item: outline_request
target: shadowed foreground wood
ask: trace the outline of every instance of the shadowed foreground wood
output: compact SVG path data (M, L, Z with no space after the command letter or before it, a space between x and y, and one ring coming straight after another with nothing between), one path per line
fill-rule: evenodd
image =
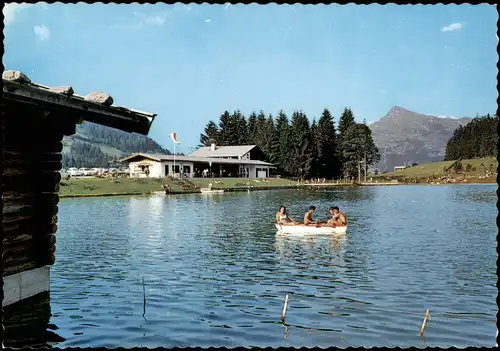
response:
M62 337L53 331L58 328L50 324L51 311L50 302L50 296L48 292L45 292L3 308L4 310L3 318L4 334L4 346L8 348L14 348L31 347L36 348L47 347L51 348L53 345L66 340Z

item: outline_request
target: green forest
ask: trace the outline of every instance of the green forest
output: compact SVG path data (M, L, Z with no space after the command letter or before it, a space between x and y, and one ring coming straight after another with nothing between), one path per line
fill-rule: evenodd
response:
M328 109L324 109L320 118L310 123L306 114L301 111L293 112L290 119L282 110L277 116L267 115L261 110L258 116L255 112L246 117L238 110L231 114L226 110L220 117L218 123L212 120L208 123L200 137L200 146L209 146L213 143L219 146L256 145L263 151L269 161L276 165L281 175L300 179L323 178L329 179L348 178L354 178L358 176L359 168L364 169L364 164L359 163L365 160L368 166L375 164L380 158L379 151L374 144L371 131L365 123L356 123L351 108L345 108L340 117L337 126L332 115Z
M485 116L477 116L465 126L459 126L454 132L452 136L447 143L445 154L445 161L481 158L491 156L496 156L498 152L497 143L498 145L498 135L497 130L498 120L498 116L490 116L489 114Z
M170 154L169 150L163 148L157 143L149 137L135 133L129 133L116 129L89 122L84 122L77 126L76 134L65 138L65 141L71 141L69 149L63 151L62 168L75 167L79 168L84 167L90 168L95 167L101 168L116 167L123 167L124 165L119 163L118 159L126 155L137 152L166 154Z

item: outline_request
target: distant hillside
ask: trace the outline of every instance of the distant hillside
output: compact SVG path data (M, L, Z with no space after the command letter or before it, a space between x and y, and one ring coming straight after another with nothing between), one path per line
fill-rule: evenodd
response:
M416 163L420 164L444 160L445 148L448 141L452 136L455 129L460 125L465 125L471 121L471 118L461 118L457 119L449 118L444 118L416 113L400 107L395 106L382 118L369 126L372 131L372 134L375 144L379 149L381 157L380 161L376 166L381 172L394 170L394 166L402 165L406 163Z
M63 168L72 167L106 167L123 166L116 161L120 158L135 152L143 152L171 154L168 150L163 148L153 140L146 136L134 133L128 133L112 128L88 122L82 124L77 126L76 134L63 139Z
M453 165L455 161L441 161L425 164L421 164L417 166L394 172L390 172L380 176L383 177L396 177L394 176L413 178L420 178L429 177L433 175L439 177L444 175L450 172L454 172ZM495 173L498 165L496 158L492 157L484 157L486 158L470 159L461 160L462 169L460 173L463 175L480 177L486 174Z

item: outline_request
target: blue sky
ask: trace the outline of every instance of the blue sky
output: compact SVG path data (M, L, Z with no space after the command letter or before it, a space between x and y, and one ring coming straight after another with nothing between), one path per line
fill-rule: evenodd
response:
M117 105L158 113L149 136L171 150L170 132L177 132L181 145L177 150L186 152L198 144L199 134L210 119L217 120L223 111L239 109L245 114L261 110L274 115L282 108L289 116L295 109L301 109L311 118L319 116L324 108L329 108L337 120L345 106L351 106L357 120L372 122L382 117L395 105L421 113L461 117L496 112L497 12L493 5L380 6L334 5L165 5L49 4L10 4L4 10L6 24L4 66L8 69L20 70L35 81L48 86L71 85L78 94L84 95L91 91L110 92Z

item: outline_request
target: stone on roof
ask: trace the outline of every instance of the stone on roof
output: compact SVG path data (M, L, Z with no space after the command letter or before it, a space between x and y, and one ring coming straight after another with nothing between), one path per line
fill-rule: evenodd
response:
M9 70L2 73L2 77L4 85L3 90L3 98L7 101L22 103L30 103L47 107L55 107L62 108L82 114L84 120L119 129L129 132L135 132L143 134L147 134L154 119L156 114L131 109L117 106L112 106L114 102L112 97L108 94L103 92L91 92L84 97L76 94L71 86L49 87L33 82L23 73L19 71Z
M91 92L84 97L85 100L93 102L107 106L111 106L112 105L114 101L112 97L108 94L103 92Z

